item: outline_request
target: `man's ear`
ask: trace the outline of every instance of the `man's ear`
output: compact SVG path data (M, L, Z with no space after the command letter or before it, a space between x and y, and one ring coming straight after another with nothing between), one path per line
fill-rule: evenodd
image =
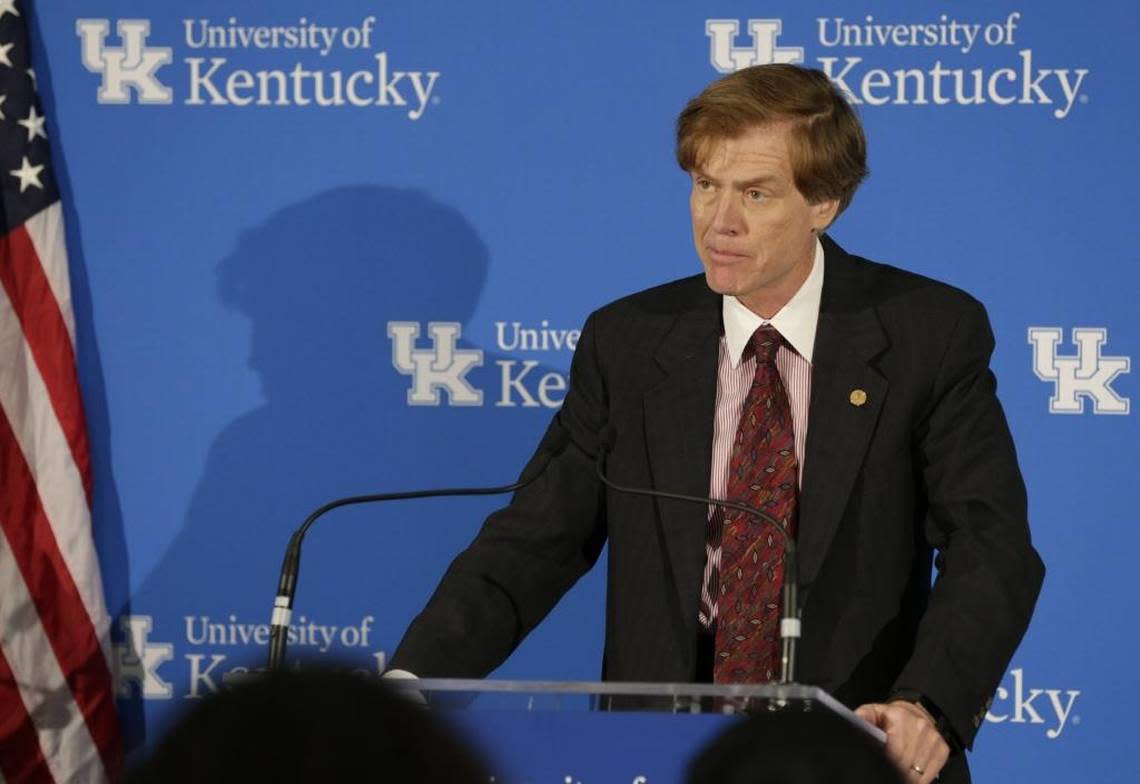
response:
M816 233L822 232L834 221L838 211L839 205L839 201L835 199L828 199L810 205L812 212L812 226Z

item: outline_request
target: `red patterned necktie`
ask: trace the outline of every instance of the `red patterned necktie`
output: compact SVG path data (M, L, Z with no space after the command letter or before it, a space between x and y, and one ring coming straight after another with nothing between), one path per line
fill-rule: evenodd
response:
M742 512L728 510L722 534L714 668L714 683L763 683L775 680L780 652L779 628L784 549L781 537L770 525ZM771 325L762 325L749 341L756 358L755 377L744 403L732 451L727 486L727 499L751 505L779 520L792 537L796 528L797 465L790 403L774 360L783 338Z

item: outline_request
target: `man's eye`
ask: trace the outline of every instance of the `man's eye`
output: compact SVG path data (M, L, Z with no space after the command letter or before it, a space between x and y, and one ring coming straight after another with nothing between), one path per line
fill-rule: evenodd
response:
M711 191L713 187L711 181L704 179L697 179L695 182L696 188L700 191L706 192Z
M756 189L751 189L746 192L747 197L750 201L757 202L762 201L764 197L762 192Z

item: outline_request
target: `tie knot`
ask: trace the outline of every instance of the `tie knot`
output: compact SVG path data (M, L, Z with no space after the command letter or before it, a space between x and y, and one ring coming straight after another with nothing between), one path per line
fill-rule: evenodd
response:
M782 342L782 337L778 331L769 324L758 327L752 336L751 342L758 364L774 364L777 351Z

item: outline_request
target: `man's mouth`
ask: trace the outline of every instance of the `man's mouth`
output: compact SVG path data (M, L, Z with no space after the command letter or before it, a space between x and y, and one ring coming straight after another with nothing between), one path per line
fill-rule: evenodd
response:
M737 263L748 257L744 254L735 252L727 248L711 246L706 246L706 251L709 258L714 262L724 264Z

